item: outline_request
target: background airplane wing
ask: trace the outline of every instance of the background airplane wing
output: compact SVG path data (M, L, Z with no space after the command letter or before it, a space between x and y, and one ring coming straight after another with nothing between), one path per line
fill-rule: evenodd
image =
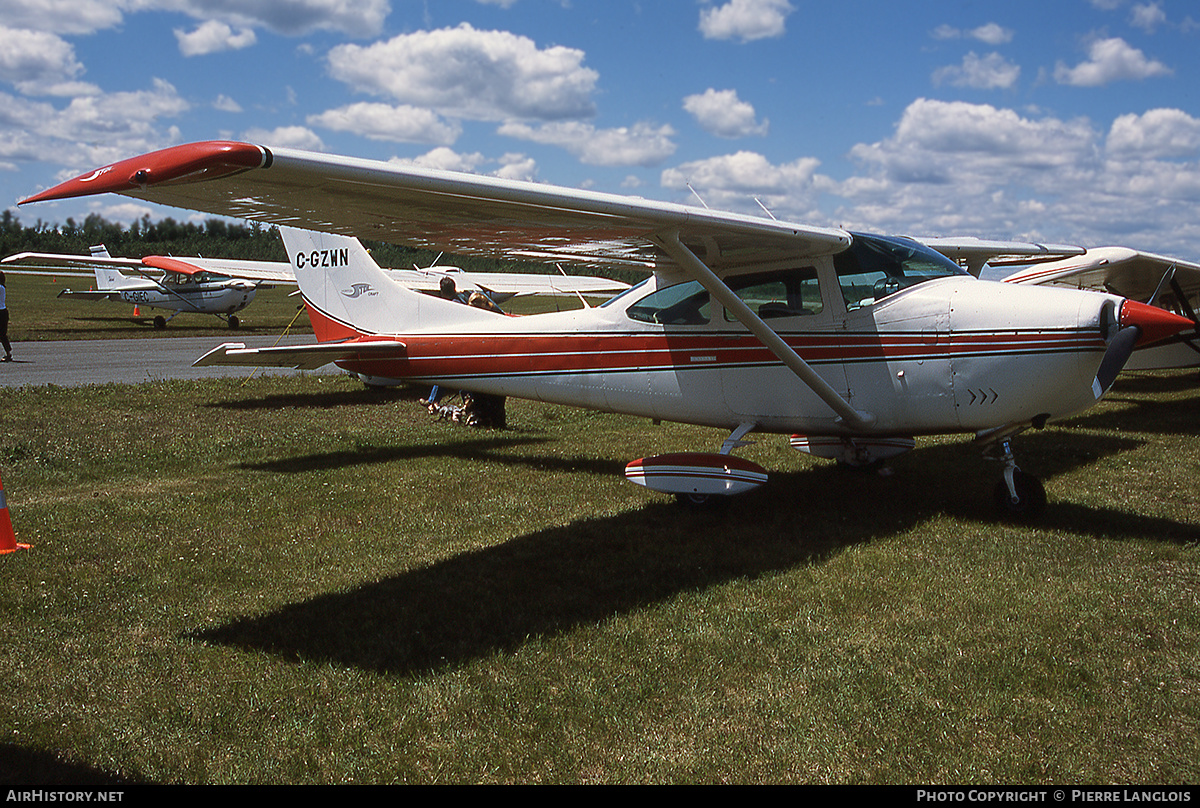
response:
M971 237L925 238L916 236L915 240L941 253L947 257L965 266L972 275L979 277L980 273L987 262L1000 257L1009 258L1018 256L1022 258L1075 256L1085 253L1085 248L1073 245L1045 244L1015 241L987 240Z
M77 271L75 267L94 266L108 266L120 268L137 268L142 264L136 259L97 258L83 255L23 252L0 259L0 263L5 265L4 271L15 274L79 277L95 277L93 272ZM44 267L44 269L25 269L25 267Z
M131 270L143 276L160 276L163 271L189 275L201 272L233 278L295 284L295 279L288 263L244 260L196 258L177 258L166 256L148 256L144 258L122 258L93 255L24 252L5 257L0 263L20 267L108 267ZM92 273L81 273L81 276L92 277ZM49 274L48 269L37 274ZM147 274L146 269L154 270Z
M677 231L682 242L713 269L751 262L807 257L838 252L850 243L848 232L615 195L322 154L228 142L206 142L170 148L110 165L23 200L20 204L110 192L187 209L390 242L463 255L503 255L537 261L606 266L668 267L670 260L648 240L656 234Z
M1090 249L1078 257L1030 265L1005 278L1006 282L1023 284L1056 285L1113 292L1142 302L1149 302L1156 291L1172 291L1169 284L1160 289L1164 276L1172 270L1172 278L1189 300L1194 300L1200 292L1200 264L1176 258L1138 251L1123 247L1101 247Z

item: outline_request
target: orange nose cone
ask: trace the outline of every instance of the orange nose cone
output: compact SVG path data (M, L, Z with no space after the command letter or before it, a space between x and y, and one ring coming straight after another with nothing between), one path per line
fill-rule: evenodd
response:
M1132 325L1137 326L1143 333L1136 344L1140 346L1160 341L1181 332L1196 330L1197 324L1186 318L1161 308L1126 299L1121 307L1120 324L1123 328Z

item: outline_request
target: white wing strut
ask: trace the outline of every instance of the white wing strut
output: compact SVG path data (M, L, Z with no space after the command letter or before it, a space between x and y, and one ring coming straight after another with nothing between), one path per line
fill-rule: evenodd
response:
M651 239L681 266L685 268L721 305L752 332L766 347L825 403L838 414L846 425L859 430L868 430L875 421L874 415L856 409L820 376L767 324L687 247L680 241L678 231L674 230Z

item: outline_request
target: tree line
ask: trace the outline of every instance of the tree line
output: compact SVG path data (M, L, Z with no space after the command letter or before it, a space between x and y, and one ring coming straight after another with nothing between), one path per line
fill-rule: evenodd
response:
M103 244L112 256L140 258L150 255L166 255L180 257L200 257L287 262L288 258L276 227L255 222L237 223L214 217L200 222L181 222L169 217L154 221L147 215L127 225L108 221L98 214L90 214L80 222L70 217L62 224L48 224L39 219L31 226L22 224L10 209L0 213L0 257L26 252L88 255L91 246ZM493 271L554 273L556 268L540 264L474 256L443 256L435 252L382 242L363 241L377 262L385 268L406 269L416 266L426 267L436 263L453 265L468 271Z

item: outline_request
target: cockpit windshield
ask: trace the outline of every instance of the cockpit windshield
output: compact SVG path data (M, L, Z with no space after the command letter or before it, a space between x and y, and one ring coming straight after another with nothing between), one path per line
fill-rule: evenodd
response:
M850 248L834 256L834 263L847 309L851 310L871 304L902 289L933 279L951 276L970 276L965 270L941 254L910 239L852 233L853 240Z

